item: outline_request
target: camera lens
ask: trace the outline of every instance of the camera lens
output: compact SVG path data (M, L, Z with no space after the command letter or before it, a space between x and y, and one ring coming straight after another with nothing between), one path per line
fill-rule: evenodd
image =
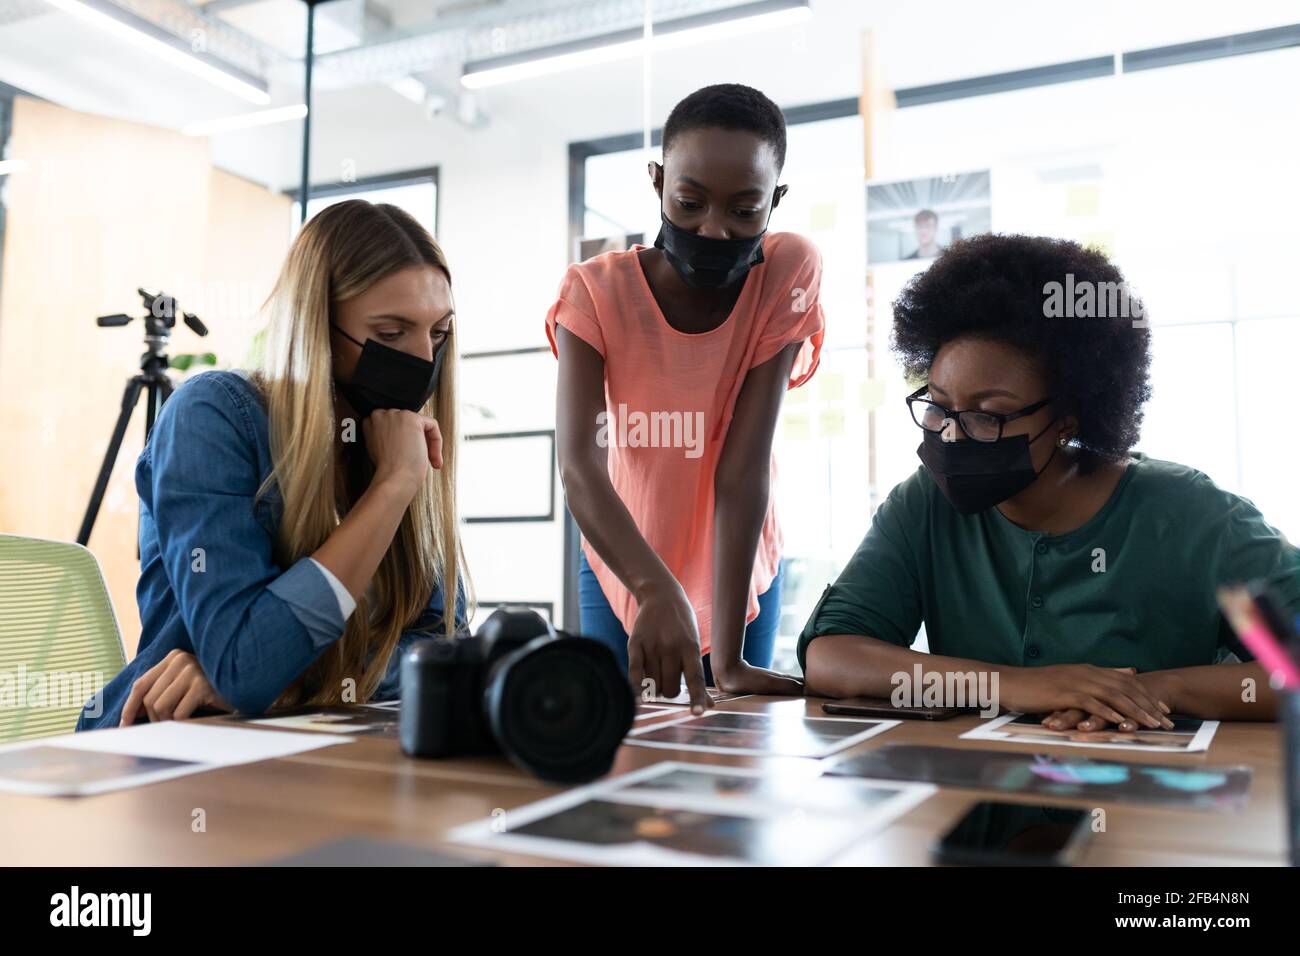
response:
M504 754L518 766L546 780L565 783L588 781L608 772L619 746L632 724L635 708L632 690L609 648L589 639L542 637L532 641L493 664L486 690L487 719Z

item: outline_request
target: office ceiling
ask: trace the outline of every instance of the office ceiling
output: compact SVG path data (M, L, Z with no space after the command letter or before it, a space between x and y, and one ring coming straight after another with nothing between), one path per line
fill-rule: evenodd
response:
M431 114L462 97L458 79L465 61L514 53L642 25L644 0L330 0L316 7L314 90L323 93L373 85L402 86L407 98L423 99ZM0 80L71 107L169 126L244 111L249 107L158 65L77 18L56 0L0 0ZM266 85L275 105L301 101L307 6L298 0L77 0L163 32L187 45L201 44L204 55ZM665 20L738 5L749 0L653 0L656 19ZM465 120L468 126L483 122L477 113ZM457 117L458 109L442 114Z
M317 6L314 47L328 86L362 85L435 69L456 72L466 59L514 53L642 24L643 0L330 0ZM307 4L298 0L89 0L92 5L112 7L189 43L200 34L208 54L254 76L273 79L275 67L303 59ZM748 0L654 0L655 17L664 20L740 4ZM43 0L0 0L0 25L52 13L53 8Z
M811 0L814 17L796 30L776 30L741 41L714 42L702 52L680 51L655 58L655 94L674 95L686 77L733 75L761 86L781 102L794 104L854 95L860 86L858 38L863 27L875 26L885 76L897 87L937 82L1294 22L1296 0L1258 0L1248 5L1224 5L1216 0L1153 0L1136 8L1127 0L1100 0L1086 11L1038 0L931 0ZM644 15L643 0L331 0L317 7L317 68L313 83L322 112L334 118L364 102L385 108L385 99L425 94L425 113L473 127L456 109L431 110L436 99L459 105L461 65L470 60L514 53L638 26ZM0 81L78 110L173 127L250 111L249 102L139 50L72 15L64 0L0 0ZM83 0L127 13L187 43L201 42L208 55L267 85L272 106L301 103L306 5L300 0ZM583 124L563 110L556 118L568 135L593 136L636 126L641 96L633 90L609 108L619 116L602 120L601 103L623 88L640 85L640 66L618 62L481 92L477 99L494 121L533 117L542 93L552 105L585 99ZM746 0L653 0L654 17L661 21L743 4Z

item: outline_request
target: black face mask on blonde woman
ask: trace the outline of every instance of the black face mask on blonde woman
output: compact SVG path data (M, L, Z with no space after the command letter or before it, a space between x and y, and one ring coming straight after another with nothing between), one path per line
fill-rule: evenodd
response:
M419 412L437 389L444 353L450 339L446 338L436 348L431 362L368 338L363 344L335 324L337 332L363 348L350 382L336 381L336 387L363 419L378 409L400 409Z

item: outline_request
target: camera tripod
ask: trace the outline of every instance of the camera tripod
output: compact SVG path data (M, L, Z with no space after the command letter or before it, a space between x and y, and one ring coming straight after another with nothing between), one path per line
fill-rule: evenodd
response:
M144 339L146 350L141 357L140 372L128 379L123 393L120 410L76 540L80 545L87 545L128 426L142 393L146 395L145 439L147 443L158 414L173 391L173 385L166 372L170 365L166 347L176 320L176 299L161 292L150 293L143 289L138 289L146 310L143 320L145 327ZM96 318L99 327L121 327L132 321L132 315L116 314ZM191 313L181 313L184 323L199 336L207 336L208 329L197 316Z

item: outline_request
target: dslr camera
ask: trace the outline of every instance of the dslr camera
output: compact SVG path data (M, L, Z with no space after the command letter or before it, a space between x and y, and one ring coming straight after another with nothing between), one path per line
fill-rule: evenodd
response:
M500 607L472 636L431 638L414 644L401 661L400 743L403 751L411 756L442 757L503 753L510 761L542 779L559 783L585 782L606 774L635 716L635 694L610 649L597 641L558 632L534 610Z

